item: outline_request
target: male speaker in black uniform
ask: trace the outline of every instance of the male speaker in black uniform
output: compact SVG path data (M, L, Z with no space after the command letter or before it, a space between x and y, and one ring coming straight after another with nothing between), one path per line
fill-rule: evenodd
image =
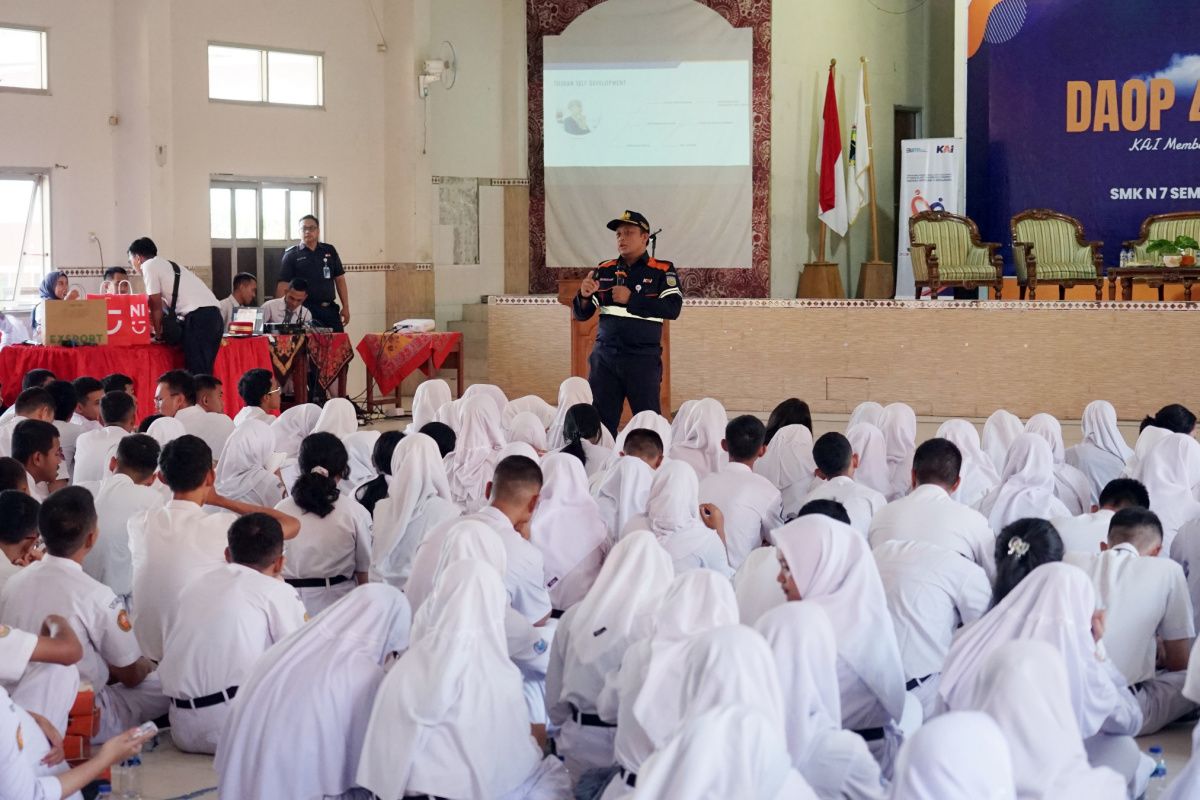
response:
M663 321L677 319L681 311L683 295L673 263L652 258L647 251L651 226L641 213L626 210L620 217L609 222L607 227L615 232L619 258L603 262L585 279L572 305L574 317L580 321L589 320L598 309L600 315L599 328L593 351L589 359L589 380L595 404L604 425L616 435L624 400L628 399L632 413L650 409L660 414L660 390L662 374L661 339Z
M301 243L288 248L281 257L276 296L283 299L291 281L296 278L302 278L308 283L308 294L304 305L311 313L314 326L341 332L350 319L349 301L344 268L336 249L330 244L320 241L319 221L311 214L300 219ZM340 308L335 300L335 291L342 304Z

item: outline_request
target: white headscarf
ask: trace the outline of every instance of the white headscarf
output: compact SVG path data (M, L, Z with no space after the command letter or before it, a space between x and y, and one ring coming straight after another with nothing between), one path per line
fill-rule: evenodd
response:
M462 421L461 417L464 400L462 397L442 404L437 410L435 416L435 421L439 422L448 426L457 434L460 430Z
M485 489L493 474L497 453L505 444L499 413L492 402L485 398L472 398L461 403L461 422L455 449L446 459L446 470L453 500L464 507L469 514L486 504Z
M546 429L538 416L530 412L521 412L514 416L509 423L505 424L506 436L509 443L522 442L528 444L537 451L545 452L548 448Z
M849 526L822 515L808 515L793 520L774 532L777 545L785 560L802 599L819 605L828 615L838 639L838 654L876 696L893 720L900 720L904 704L904 671L892 622L878 570L863 537Z
M731 705L748 706L764 713L783 734L785 711L782 692L773 655L765 639L753 628L736 624L711 629L693 635L687 651L682 678L676 689L681 695L685 723L713 709Z
M669 452L672 445L672 424L661 415L651 410L645 410L634 414L615 439L614 448L617 452L623 451L625 440L630 431L638 429L646 429L651 430L658 434L662 440L664 453Z
M309 403L291 407L283 412L270 424L275 440L274 450L285 454L290 459L297 458L301 441L312 432L321 414L321 408L314 404Z
M434 596L427 605L433 620L428 633L416 640L384 678L374 702L357 773L357 784L388 800L401 800L408 791L482 800L500 797L520 786L537 767L542 758L530 734L520 672L507 655L504 622L508 599L500 575L486 563L462 561L450 565L439 578Z
M946 420L939 428L935 436L951 441L959 450L962 457L962 466L960 470L960 485L952 496L964 505L973 507L992 489L999 483L999 474L986 454L981 450L979 434L974 425L962 419Z
M382 565L388 564L394 551L404 539L413 520L421 514L426 503L433 497L440 497L449 502L451 498L449 485L437 444L431 437L420 433L408 434L397 444L391 458L391 474L388 479L388 495L376 504L373 515L373 535L372 562L380 575L387 576L391 569L378 569Z
M699 484L695 472L685 463L678 461L665 462L655 473L647 499L646 514L651 532L661 539L694 528L704 528L704 523L700 520L698 492Z
M593 395L587 380L577 376L573 376L564 380L560 385L557 406L554 419L548 430L547 441L551 450L558 450L567 443L564 434L564 429L566 414L572 406L580 403L589 404L593 403Z
M408 647L411 617L408 601L397 588L375 583L359 586L261 656L233 702L215 760L222 796L244 798L338 796L355 786L360 752L376 691L385 674L382 666L392 653L401 652ZM321 756L297 759L292 748L280 745L296 737L303 731L306 752Z
M1111 673L1106 667L1091 631L1091 620L1096 607L1096 598L1090 577L1082 569L1060 562L1052 562L1036 567L993 609L957 635L946 658L938 690L950 710L979 709L986 691L984 679L986 660L1003 644L1015 640L1036 640L1052 645L1061 656L1067 672L1071 705L1078 723L1078 732L1085 738L1095 734L1126 694L1136 709L1134 698L1114 683L1115 668Z
M374 448L381 435L381 431L358 431L345 438L344 443L349 459L350 474L347 480L352 486L356 487L367 481L374 479L378 474L372 458Z
M1061 424L1052 415L1041 413L1035 415L1027 422L1025 432L1043 437L1051 447L1054 461L1055 489L1056 495L1066 506L1073 516L1088 512L1092 503L1092 488L1085 475L1074 467L1066 463Z
M1069 510L1055 497L1055 482L1052 452L1045 439L1035 434L1021 433L1012 443L999 485L985 496L979 505L980 512L987 516L993 530L999 532L1007 525L1019 519L1030 517L1049 519L1069 516Z
M543 482L541 493L530 522L530 540L543 554L545 585L552 588L607 540L607 529L600 515L598 506L589 493L587 477L582 464L575 456L563 452L546 455L542 462Z
M548 429L553 424L556 414L556 408L537 395L527 395L507 402L503 411L502 421L506 429L510 426L511 422L515 416L521 413L532 413L541 421L543 430Z
M1066 461L1078 469L1087 477L1094 497L1099 497L1108 482L1120 476L1133 452L1127 445L1118 425L1115 409L1108 401L1096 400L1088 404L1084 410L1081 423L1083 438L1080 444L1066 450Z
M282 481L269 468L274 452L275 441L269 425L256 419L245 419L230 435L216 469L215 489L222 496L230 499L272 505L282 499ZM271 497L259 497L258 489L276 485L280 489L274 493L274 503L265 503Z
M438 419L438 410L452 401L451 389L446 381L441 379L424 380L417 387L414 394L412 409L412 421L406 430L407 433L418 432L425 425Z
M1142 429L1135 443L1134 454L1127 461L1122 476L1129 477L1142 481L1142 465L1145 459L1158 443L1173 431L1150 425Z
M333 434L343 441L358 430L358 421L354 406L348 399L338 397L328 400L322 408L316 424L313 428L312 433L327 432Z
M1162 800L1189 800L1200 795L1200 723L1193 728L1192 743L1192 756L1183 769L1173 781ZM1183 696L1194 702L1200 702L1200 640L1196 641L1191 651L1185 683L1182 692Z
M854 480L858 483L886 495L890 488L889 472L886 457L886 445L883 434L873 423L856 423L848 428L846 435L851 445L852 451L859 456L859 465L854 475Z
M784 516L798 512L815 479L815 463L812 456L813 435L805 425L793 424L779 429L768 444L765 455L754 463L754 472L766 478L781 491Z
M777 547L765 546L753 549L737 570L733 578L733 584L738 603L740 623L754 626L768 610L787 602L786 597L778 581L780 570Z
M538 453L533 446L523 441L510 441L501 448L496 455L495 462L497 464L501 461L511 456L522 456L528 458L536 463L540 465L542 457Z
M718 472L728 461L728 455L721 447L729 417L720 402L712 398L705 398L698 401L691 409L681 436L672 438L672 444L669 453L671 459L684 461L692 465L700 479L711 473Z
M846 430L848 435L850 429L859 424L869 424L877 427L880 418L884 410L884 406L877 402L873 401L865 401L857 405L848 419Z
M488 564L502 576L507 572L507 554L502 541L495 531L482 522L468 517L454 522L441 541L433 571L427 576L414 575L405 588L405 592L415 610L413 625L413 640L419 639L430 629L431 617L425 609L436 588L437 578L451 564L466 560L478 561Z
M151 436L162 447L187 433L182 423L172 417L161 417L152 423L147 430L147 435ZM212 457L217 458L220 454L214 453Z
M1183 525L1200 516L1200 502L1196 498L1196 489L1200 484L1200 442L1186 434L1170 433L1158 442L1142 462L1142 481L1150 497L1150 509L1158 515L1163 527L1163 552L1168 554L1175 535Z
M1010 751L1003 733L988 714L970 711L946 713L926 723L906 741L900 751L895 768L895 780L891 787L890 800L947 800L951 798L970 798L974 800L1015 800L1016 796ZM1026 698L1014 698L1015 702L1024 703Z
M879 418L878 426L884 435L889 469L890 490L885 493L889 501L905 496L912 488L912 464L916 446L917 423L915 413L911 407L903 403L892 403L885 407Z
M1025 800L1123 800L1127 797L1125 778L1105 767L1091 768L1070 704L1069 677L1061 655L1050 645L1036 641L1012 641L999 646L982 665L978 701L970 706L989 715L1003 734L1011 760L1012 778L1019 797ZM1001 760L995 750L977 739L963 737L955 751L964 758L968 751L995 764ZM957 774L974 772L983 765L972 769L960 760L947 766Z
M1000 409L991 414L985 423L981 440L981 447L991 460L997 472L1002 474L1007 458L1007 453L1016 437L1025 431L1019 418L1006 410Z
M649 495L655 476L655 471L642 459L632 456L623 456L618 458L600 480L595 491L595 495L599 512L607 527L610 539L615 542L621 535L630 519L646 512Z
M497 414L499 419L503 420L503 412L508 403L508 398L500 387L492 384L473 384L464 391L463 398L466 399L476 397L487 397L496 407Z
M677 410L671 421L671 438L673 443L676 440L682 439L683 431L687 424L691 411L698 401L695 399L689 399L684 401Z

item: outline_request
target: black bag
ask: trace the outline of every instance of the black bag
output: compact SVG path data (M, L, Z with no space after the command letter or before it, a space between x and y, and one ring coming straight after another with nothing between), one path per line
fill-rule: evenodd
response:
M161 326L160 338L163 343L173 346L181 344L183 337L183 324L176 315L175 310L178 303L178 295L181 271L179 265L172 261L170 263L174 272L174 279L172 295L172 303L168 308L164 309Z

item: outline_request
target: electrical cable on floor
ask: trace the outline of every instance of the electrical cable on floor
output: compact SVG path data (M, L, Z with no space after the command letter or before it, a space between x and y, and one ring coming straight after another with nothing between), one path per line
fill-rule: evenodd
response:
M213 793L217 791L218 787L214 786L171 798L167 798L167 800L189 800Z

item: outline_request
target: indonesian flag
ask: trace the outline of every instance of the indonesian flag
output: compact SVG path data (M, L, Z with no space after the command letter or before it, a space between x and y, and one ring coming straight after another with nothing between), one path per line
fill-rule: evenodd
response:
M833 70L831 65L829 74L818 149L819 157L817 172L819 179L819 219L840 236L845 236L848 226L845 178L841 141L840 125L835 92Z
M860 64L857 99L857 109L851 131L849 151L849 173L850 181L847 187L847 195L849 211L849 222L853 223L861 209L865 208L869 202L868 169L870 165L869 131L866 119L866 103L864 81L864 69Z

